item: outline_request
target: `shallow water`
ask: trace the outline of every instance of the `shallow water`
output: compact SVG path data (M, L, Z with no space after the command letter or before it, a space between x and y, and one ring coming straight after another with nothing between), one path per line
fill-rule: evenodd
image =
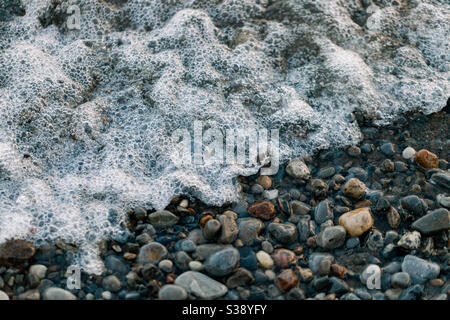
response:
M126 210L138 205L159 209L164 208L175 194L188 194L214 206L233 201L237 194L236 176L255 174L261 165L219 163L179 165L181 146L174 133L184 130L194 139L194 121L202 121L203 142L192 141L192 149L212 146L205 136L209 127L229 138L228 129L254 130L258 133L275 129L279 132L280 161L329 148L335 148L356 143L361 137L356 118L379 125L389 123L399 115L415 110L427 114L443 109L449 96L449 22L450 6L444 1L410 1L399 4L395 1L264 1L158 1L89 1L5 0L0 6L0 241L14 237L28 238L36 242L62 240L77 244L81 249L77 263L89 272L99 273L102 269L95 244L102 239L124 237L121 222L126 218Z

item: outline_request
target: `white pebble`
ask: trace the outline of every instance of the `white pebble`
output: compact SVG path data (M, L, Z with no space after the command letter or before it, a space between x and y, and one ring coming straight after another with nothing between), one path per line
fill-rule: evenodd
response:
M412 148L412 147L408 147L403 150L402 155L403 158L408 160L413 158L414 157L416 153L415 149Z
M272 268L274 264L273 260L270 256L270 255L263 251L259 251L256 255L258 261L261 265L263 267L267 269L271 269Z
M189 268L193 271L199 271L203 270L203 264L201 262L197 261L192 261L190 262L189 263Z
M112 296L111 292L107 291L103 291L105 292L102 292L102 298L106 300L111 300Z

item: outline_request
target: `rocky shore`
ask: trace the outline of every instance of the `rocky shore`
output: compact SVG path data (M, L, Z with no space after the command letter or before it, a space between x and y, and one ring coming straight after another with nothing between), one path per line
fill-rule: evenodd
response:
M100 249L107 270L100 276L81 274L81 289L67 289L66 270L77 247L61 243L36 248L26 241L12 240L0 245L0 300L105 299L281 299L352 300L448 300L450 286L448 275L450 262L448 250L449 244L450 174L448 170L449 152L449 114L444 111L430 116L416 115L400 119L389 127L378 128L361 125L364 137L360 144L343 150L327 150L313 156L290 160L275 176L239 177L242 197L237 203L219 208L212 208L192 199L176 198L165 210L157 211L136 208L130 213L129 226L132 235L124 243L103 242Z

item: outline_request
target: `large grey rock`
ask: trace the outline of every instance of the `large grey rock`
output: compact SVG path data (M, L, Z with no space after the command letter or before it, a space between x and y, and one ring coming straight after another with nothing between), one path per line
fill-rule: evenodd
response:
M404 259L402 265L402 271L407 272L410 276L413 283L417 284L422 284L431 279L438 277L440 270L440 266L437 264L420 258L412 255L407 255Z
M259 235L264 228L264 223L260 219L254 218L242 218L237 220L239 228L239 232L238 236L241 241L246 245L252 245L255 241L259 239Z
M178 276L175 281L175 285L178 285L184 288L187 292L196 296L203 299L213 299L221 297L226 294L228 290L226 286L219 282L199 272L193 271L187 271Z
M268 230L273 237L274 238L279 242L285 244L289 244L297 241L298 239L298 234L296 226L292 224L284 223L270 223L268 227Z
M149 222L156 228L165 228L173 225L177 223L179 219L178 217L169 211L165 210L159 210L149 215L148 218Z
M440 208L433 211L417 220L411 225L413 229L418 230L421 234L425 235L429 235L441 231L450 229L450 214L448 210L444 208Z
M66 290L59 288L53 287L49 287L51 288L46 289L43 294L43 299L46 300L77 300L77 297L70 292Z

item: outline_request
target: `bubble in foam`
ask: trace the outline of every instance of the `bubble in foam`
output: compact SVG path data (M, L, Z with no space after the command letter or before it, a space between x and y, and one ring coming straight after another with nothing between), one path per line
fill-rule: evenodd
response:
M388 123L405 112L416 111L431 113L444 107L449 94L449 49L448 4L441 1L336 1L320 0L271 2L262 0L193 1L83 0L5 0L0 5L0 241L13 237L26 238L38 243L64 241L78 246L72 262L92 273L100 273L103 269L97 244L103 239L125 240L127 236L125 225L127 210L136 206L160 209L165 207L174 195L184 193L216 206L237 198L235 176L255 174L259 167L198 165L180 167L175 164L179 149L173 135L176 129L187 129L192 136L194 121L203 121L204 130L213 126L221 130L243 128L280 129L281 161L323 149L355 144L362 137L351 113L359 113L374 124ZM68 5L78 5L81 13L79 31L67 27Z

